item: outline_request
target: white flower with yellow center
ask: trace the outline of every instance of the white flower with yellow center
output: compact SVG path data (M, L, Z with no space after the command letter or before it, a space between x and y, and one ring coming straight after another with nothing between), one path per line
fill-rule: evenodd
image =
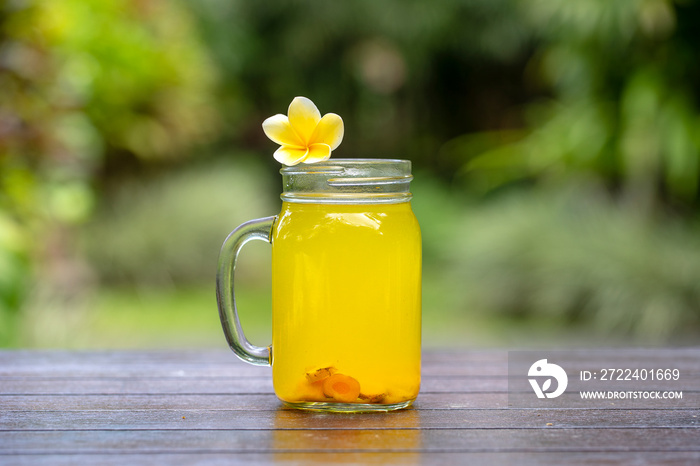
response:
M332 150L336 149L342 141L344 133L344 126L341 117L333 113L328 113L322 117L318 109L312 101L305 97L295 97L288 108L288 116L280 114L267 118L262 125L267 137L281 146L274 152L274 158L279 162L285 165L292 166L301 163L313 163L328 160Z

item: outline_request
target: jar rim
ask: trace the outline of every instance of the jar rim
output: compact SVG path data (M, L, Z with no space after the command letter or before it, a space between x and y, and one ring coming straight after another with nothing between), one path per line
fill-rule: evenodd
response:
M280 170L283 178L284 191L281 196L283 200L291 202L314 203L388 203L405 202L411 199L409 184L412 179L410 161L399 159L381 159L357 158L355 159L331 159L321 162L284 167Z
M329 159L325 161L306 164L304 163L292 166L285 166L280 169L280 174L290 174L316 172L317 173L324 172L330 172L342 170L347 166L369 166L373 165L380 166L385 166L394 165L398 167L402 165L406 167L408 173L410 174L411 168L411 164L410 160L400 159L385 159L363 158L338 158L334 159ZM339 167L334 171L334 165Z

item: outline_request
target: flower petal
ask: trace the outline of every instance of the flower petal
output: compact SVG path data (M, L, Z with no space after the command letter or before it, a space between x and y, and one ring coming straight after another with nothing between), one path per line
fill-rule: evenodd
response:
M296 165L304 160L309 152L309 149L305 148L300 148L292 146L287 146L283 145L274 152L273 157L279 162L285 165L290 166Z
M265 120L262 125L264 131L268 138L274 142L281 145L302 147L306 145L299 137L292 127L287 116L281 114L277 114Z
M305 147L308 143L317 125L321 119L321 115L318 109L312 101L305 97L295 97L289 106L288 113L289 122L303 142Z
M328 113L319 121L314 132L309 141L310 144L321 143L329 145L331 150L335 150L341 143L344 135L344 126L342 118L338 115L333 113Z
M303 161L305 163L313 163L328 160L331 154L331 148L328 144L320 143L310 144L308 153Z

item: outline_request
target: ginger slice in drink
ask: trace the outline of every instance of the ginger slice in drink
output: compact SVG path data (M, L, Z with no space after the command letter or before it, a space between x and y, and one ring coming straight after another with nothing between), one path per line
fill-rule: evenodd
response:
M361 393L360 392L359 397L362 401L370 403L382 403L386 397L387 395L386 393L372 394L367 394Z
M337 372L336 368L332 366L321 368L311 372L307 372L306 375L307 380L309 383L313 383L317 382L322 381Z
M323 391L326 396L340 402L349 403L357 401L360 391L360 385L357 380L349 376L339 373L335 373L323 381Z

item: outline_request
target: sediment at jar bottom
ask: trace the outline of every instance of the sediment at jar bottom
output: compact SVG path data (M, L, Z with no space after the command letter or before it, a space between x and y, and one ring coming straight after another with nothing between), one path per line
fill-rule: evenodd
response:
M328 366L314 369L307 372L298 380L296 386L292 389L277 394L283 401L294 404L307 402L326 403L385 405L393 405L414 400L418 394L419 382L402 388L395 387L391 388L375 383L364 383L365 389L361 381L340 371L335 366Z

